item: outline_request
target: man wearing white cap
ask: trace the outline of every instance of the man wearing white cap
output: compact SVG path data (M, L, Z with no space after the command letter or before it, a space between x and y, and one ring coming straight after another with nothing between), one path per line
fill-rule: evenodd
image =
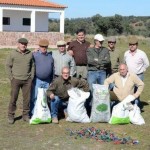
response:
M52 53L52 56L54 60L55 73L55 77L57 77L61 75L62 68L64 67L68 67L70 70L70 76L73 76L76 72L76 67L75 62L73 57L69 55L66 51L66 42L64 41L59 41L58 40L57 45L58 50L54 50Z
M109 50L106 48L102 46L104 39L104 37L100 34L96 34L94 38L94 47L92 48L88 48L87 52L88 68L88 81L91 92L92 90L92 84L104 84L104 80L106 79L106 70L108 66L108 65L110 62L110 57Z

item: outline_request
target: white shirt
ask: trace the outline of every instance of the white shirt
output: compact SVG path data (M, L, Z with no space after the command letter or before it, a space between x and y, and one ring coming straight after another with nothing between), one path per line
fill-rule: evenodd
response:
M128 72L127 75L124 77L121 76L121 80L123 85L123 88L125 84L128 77Z
M129 72L132 72L136 74L140 74L146 71L146 68L150 67L149 66L149 61L147 56L145 52L141 50L138 49L133 53L129 50L125 52L124 56L124 60L128 67Z

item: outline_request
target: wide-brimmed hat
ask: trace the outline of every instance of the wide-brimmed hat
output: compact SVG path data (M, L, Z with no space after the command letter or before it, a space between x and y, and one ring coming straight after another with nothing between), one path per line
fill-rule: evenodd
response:
M41 39L39 42L39 46L48 46L49 45L49 41L46 39Z
M105 40L103 36L104 35L98 34L97 34L94 36L94 40L103 41Z
M25 38L20 38L19 40L18 38L18 43L23 43L27 44L28 42L29 41Z

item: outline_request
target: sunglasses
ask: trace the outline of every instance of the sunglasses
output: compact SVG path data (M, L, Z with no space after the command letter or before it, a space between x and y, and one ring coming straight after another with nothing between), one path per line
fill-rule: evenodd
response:
M113 44L111 43L115 44L116 42L109 41L108 43Z
M47 48L49 46L39 46L43 48Z
M129 46L134 46L138 44L136 43L134 44L129 44Z
M58 47L66 47L66 45L58 45Z

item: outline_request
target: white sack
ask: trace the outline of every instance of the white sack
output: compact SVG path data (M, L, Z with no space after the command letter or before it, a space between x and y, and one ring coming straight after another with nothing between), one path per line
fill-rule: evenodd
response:
M85 92L80 90L77 88L70 88L72 89L68 90L68 95L70 96L69 99L67 110L68 114L68 116L66 120L69 121L74 122L89 123L90 121L90 120L87 114L84 104L86 100L89 96L90 94L89 92Z

